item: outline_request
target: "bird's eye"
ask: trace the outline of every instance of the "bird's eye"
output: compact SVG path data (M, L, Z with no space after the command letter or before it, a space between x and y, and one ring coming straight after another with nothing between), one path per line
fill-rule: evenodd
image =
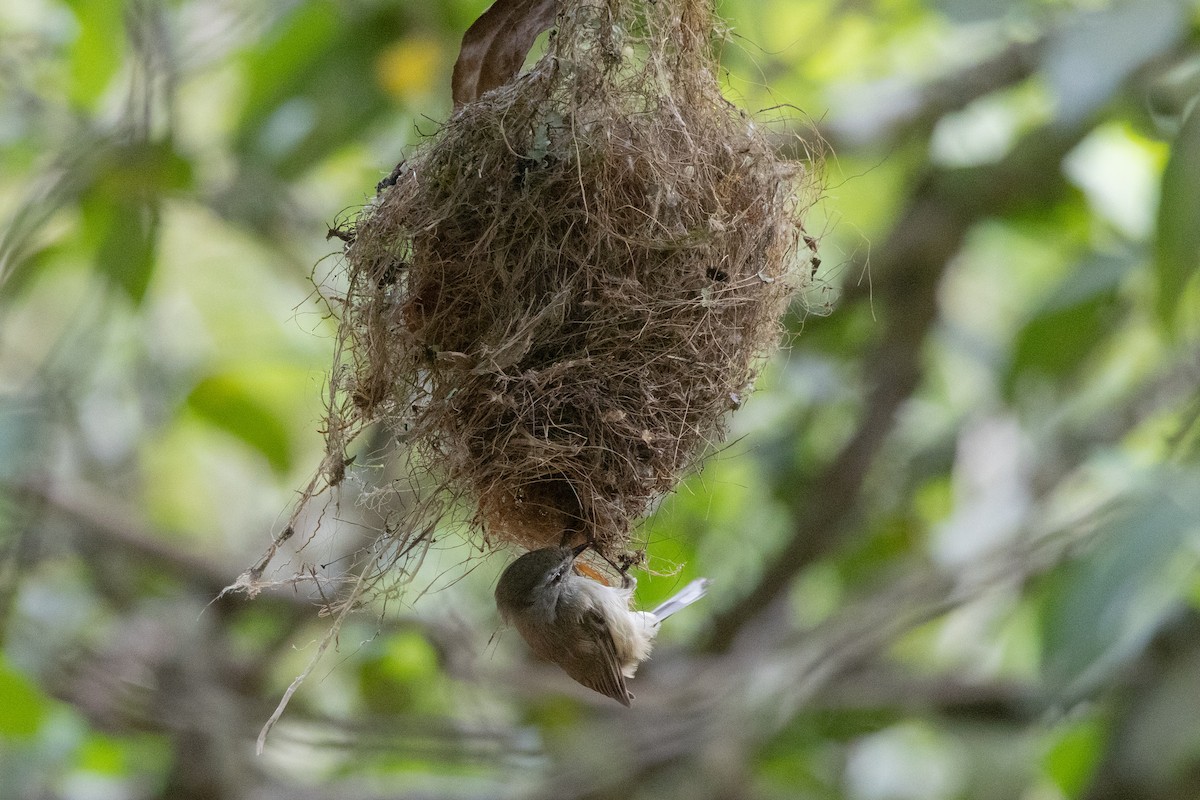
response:
M556 583L560 582L563 576L563 570L558 570L553 573L550 577L550 583Z

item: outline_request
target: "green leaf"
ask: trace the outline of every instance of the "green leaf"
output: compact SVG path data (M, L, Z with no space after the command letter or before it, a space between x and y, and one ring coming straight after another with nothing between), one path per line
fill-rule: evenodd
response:
M71 83L69 93L70 99L79 106L94 107L105 92L121 64L126 39L124 27L125 4L111 0L67 0L78 21L79 36L74 44L70 61Z
M1169 490L1170 480L1164 475L1161 486L1113 510L1096 535L1094 548L1081 558L1063 567L1049 582L1042 597L1043 676L1052 690L1070 693L1088 691L1143 646L1172 607L1185 595L1194 558L1190 554L1188 534L1195 530L1197 521L1193 502L1184 503Z
M140 142L116 147L104 153L91 184L83 194L81 201L86 235L95 245L97 270L123 291L137 305L143 300L151 279L155 265L160 218L158 204L163 194L188 188L192 180L191 164L164 143Z
M1184 122L1175 142L1163 175L1157 226L1156 261L1158 288L1158 314L1168 327L1173 325L1180 303L1180 295L1200 264L1200 113L1194 108Z
M165 142L140 141L116 146L107 151L98 169L93 190L109 196L147 198L188 189L192 184L192 164Z
M153 273L159 224L159 213L156 205L130 200L123 200L102 206L98 212L102 217L103 234L97 250L97 271L106 276L137 305L143 300Z
M37 733L47 710L47 699L26 677L12 669L4 659L0 658L0 736L15 738L28 738Z
M75 769L86 772L117 779L126 779L163 775L172 760L172 751L168 738L164 735L145 733L123 733L118 735L92 730L76 751Z
M1049 749L1043 760L1043 770L1066 797L1073 798L1079 797L1087 786L1102 754L1107 732L1096 719L1086 719L1081 722L1069 725Z
M232 374L218 374L204 379L194 388L187 401L189 407L208 422L234 436L261 453L276 472L283 473L291 467L293 454L287 428L274 412L256 396L239 376Z
M389 637L373 656L363 661L359 671L359 688L365 700L369 703L373 713L434 712L440 709L443 695L440 689L440 667L436 651L421 634L413 632L405 632Z
M125 749L120 741L104 734L93 734L83 745L78 756L79 767L87 771L114 776L120 776L128 771Z
M1026 323L1015 338L1010 366L1004 383L1010 393L1020 375L1032 373L1055 377L1073 374L1098 344L1106 340L1106 334L1114 323L1119 306L1118 288L1122 280L1136 262L1135 254L1124 253L1113 255L1097 254L1082 262L1050 295Z

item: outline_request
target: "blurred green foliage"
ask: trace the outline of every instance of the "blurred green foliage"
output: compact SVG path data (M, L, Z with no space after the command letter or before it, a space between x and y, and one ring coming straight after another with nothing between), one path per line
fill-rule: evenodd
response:
M370 606L351 616L256 758L253 738L330 628L320 612L374 532L388 525L391 481L372 456L394 445L384 435L363 443L341 495L286 543L276 589L253 601L216 595L261 554L322 457L320 427L334 340L339 243L325 234L372 198L377 181L450 114L449 77L459 38L487 1L27 0L0 6L0 789L12 798L654 797L885 800L1184 800L1200 796L1200 538L1200 6L1193 0L723 0L722 79L729 93L794 154L814 154L827 190L809 218L823 265L787 322L792 345L769 365L722 448L640 528L649 556L637 600L651 606L698 574L714 578L710 599L673 619L633 685L639 703L623 716L529 658L495 617L489 593L505 555L482 556L447 528L412 574L392 574Z

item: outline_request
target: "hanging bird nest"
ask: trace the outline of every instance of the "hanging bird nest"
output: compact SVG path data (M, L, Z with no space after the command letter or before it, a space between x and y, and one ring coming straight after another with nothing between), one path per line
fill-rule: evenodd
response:
M328 432L330 484L340 482L345 445L368 424L382 423L413 450L416 462L444 497L463 498L488 544L557 545L574 531L610 559L628 559L631 527L722 437L724 419L749 393L761 358L777 347L784 308L807 275L801 215L814 198L813 183L801 165L779 159L754 122L721 96L712 46L714 20L706 0L634 3L629 0L568 0L562 4L545 55L528 73L461 105L443 128L381 184L377 196L345 234L349 285L343 302Z

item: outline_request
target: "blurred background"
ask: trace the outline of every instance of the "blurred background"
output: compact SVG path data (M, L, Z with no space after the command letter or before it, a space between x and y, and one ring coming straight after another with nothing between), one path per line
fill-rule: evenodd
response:
M507 554L487 556L449 531L410 577L347 618L256 757L255 736L331 629L320 594L379 525L354 494L388 477L353 469L338 502L270 574L280 585L255 599L217 594L265 552L322 456L319 430L336 323L317 289L336 285L340 243L325 233L355 213L409 148L449 116L449 72L462 35L486 0L18 0L0 6L0 797L77 800L339 798L797 798L863 800L1193 800L1200 795L1200 117L1200 3L1185 0L724 0L723 82L797 156L824 144L826 196L809 221L821 238L818 280L787 321L795 340L770 363L725 446L638 531L657 573L641 577L639 600L652 604L697 574L714 578L710 598L672 619L632 688L639 698L630 712L530 660L518 637L501 629L489 595Z

